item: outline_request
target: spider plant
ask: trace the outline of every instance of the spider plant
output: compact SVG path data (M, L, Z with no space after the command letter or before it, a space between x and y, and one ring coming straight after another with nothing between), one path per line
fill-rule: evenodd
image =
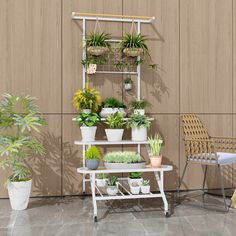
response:
M109 35L110 34L107 34L103 32L101 33L92 33L88 34L85 40L86 44L86 47L104 47L111 48L111 45L109 41L107 41L111 39Z

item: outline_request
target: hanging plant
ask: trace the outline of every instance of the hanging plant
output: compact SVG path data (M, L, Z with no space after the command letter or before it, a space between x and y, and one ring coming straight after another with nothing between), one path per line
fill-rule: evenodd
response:
M128 77L123 81L124 85L124 89L127 91L132 90L132 86L133 82L131 78L132 77Z

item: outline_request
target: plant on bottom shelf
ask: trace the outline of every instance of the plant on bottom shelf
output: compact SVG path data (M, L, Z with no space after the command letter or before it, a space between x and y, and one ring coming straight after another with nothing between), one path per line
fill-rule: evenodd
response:
M129 175L128 181L129 185L132 185L134 183L138 184L140 187L143 181L143 178L141 177L141 173L139 172L130 172Z
M130 190L132 194L136 195L140 193L140 185L136 182L132 182L130 185Z
M0 128L2 131L0 135L0 157L2 157L0 161L0 167L4 169L10 167L11 173L6 184L8 191L12 209L17 210L22 210L27 208L30 194L32 181L31 176L30 169L27 163L27 158L30 156L35 154L40 155L44 155L44 149L42 144L33 137L33 131L40 132L40 128L46 124L45 120L39 115L39 110L35 103L35 98L28 96L16 96L9 94L4 94L3 98L0 102Z
M94 170L98 168L101 156L100 150L95 146L93 146L89 147L85 152L85 155L86 167L91 170Z
M130 101L129 105L128 103L128 108L134 112L134 114L138 114L143 115L145 114L145 108L149 107L150 105L150 104L147 100L143 99L139 100L134 100Z
M99 173L98 175L97 173L96 180L97 187L105 187L106 186L106 182L105 175L104 173Z
M141 191L143 194L147 194L150 193L150 187L149 180L143 180L141 187Z
M88 87L88 83L86 83L85 88L81 90L78 90L74 95L73 101L72 101L75 108L75 109L79 111L82 110L82 113L91 113L91 111L95 111L95 113L98 109L100 104L100 96L99 92L94 89L89 89Z
M151 166L154 167L160 167L161 165L162 159L162 155L160 155L161 146L163 142L163 140L159 138L158 134L154 134L156 135L154 137L150 137L148 138L150 150L151 152L149 158L150 158Z
M115 195L118 193L117 180L119 179L115 176L111 175L110 177L109 175L107 187L107 191L108 195L114 196Z

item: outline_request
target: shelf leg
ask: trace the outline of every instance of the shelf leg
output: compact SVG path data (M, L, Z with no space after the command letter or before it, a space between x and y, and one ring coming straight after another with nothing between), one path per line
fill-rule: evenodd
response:
M85 194L86 190L86 185L85 180L86 176L84 173L83 175L82 178L83 176L82 186L83 194ZM86 148L84 144L82 147L84 149L82 150L83 154L82 159L83 157L83 164L82 162L84 168L85 166L85 152Z
M94 212L94 219L97 219L97 204L96 200L95 185L95 173L91 173L93 174L90 174L90 180L92 195L93 204Z

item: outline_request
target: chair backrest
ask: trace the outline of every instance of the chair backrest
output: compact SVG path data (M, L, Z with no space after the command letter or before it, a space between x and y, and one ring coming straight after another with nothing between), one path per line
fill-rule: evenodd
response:
M185 114L181 116L183 132L184 134L184 139L193 139L200 140L209 139L209 135L207 131L204 127L201 121L197 115L191 114Z

